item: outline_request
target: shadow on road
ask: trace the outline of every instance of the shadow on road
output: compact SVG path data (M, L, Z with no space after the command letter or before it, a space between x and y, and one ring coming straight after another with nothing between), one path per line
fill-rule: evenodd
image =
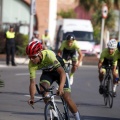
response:
M5 110L0 110L0 112L10 113L13 114L26 115L44 115L44 113L43 113L37 112L39 113L31 112L21 112L11 111L13 110L9 111Z
M114 118L104 117L100 117L88 116L82 116L82 120L120 120L119 118Z
M30 93L26 93L14 92L0 92L0 94L4 94L15 95L25 95Z
M84 103L80 102L82 103L76 103L78 107L79 106L85 106L89 107L87 106L92 107L105 107L105 105L101 104L99 104L95 103L97 104L93 103Z

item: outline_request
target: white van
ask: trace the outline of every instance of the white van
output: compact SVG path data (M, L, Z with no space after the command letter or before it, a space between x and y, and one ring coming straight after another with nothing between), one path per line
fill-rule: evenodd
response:
M77 41L78 41L80 48L84 55L85 54L93 54L93 49L95 42L94 43L93 32L93 28L92 24L90 20L74 19L60 19L62 20L58 20L57 23L56 32L57 30L56 39L56 49L58 49L62 41L65 40L66 36L71 33L75 35L73 36L75 36Z

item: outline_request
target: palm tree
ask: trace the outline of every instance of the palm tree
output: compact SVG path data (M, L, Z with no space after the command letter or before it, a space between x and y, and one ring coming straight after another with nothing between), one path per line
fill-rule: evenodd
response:
M118 8L116 9L120 8L119 5L120 7L120 0L79 0L79 5L84 7L87 12L92 11L93 11L92 18L92 20L91 20L93 24L95 32L93 33L96 34L96 38L100 40L100 35L99 35L101 30L101 26L102 16L101 9L103 5L104 4L106 3L108 7L108 16L105 22L105 31L107 30L111 31L110 30L114 29L115 25L115 20L116 16L114 12L113 11L114 8Z

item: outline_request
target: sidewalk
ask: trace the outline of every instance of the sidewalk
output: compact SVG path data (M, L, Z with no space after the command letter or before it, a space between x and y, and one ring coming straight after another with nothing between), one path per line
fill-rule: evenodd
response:
M15 63L18 64L28 64L29 60L27 57L22 57L16 56L15 59ZM5 63L6 59L6 55L4 54L0 54L0 64L3 63L3 60Z
M86 65L97 65L98 63L98 58L95 56L85 56L83 59L83 63L81 64ZM16 56L15 59L16 64L28 64L29 60L27 57L24 57ZM5 63L6 58L6 55L4 54L0 54L0 65L3 60Z

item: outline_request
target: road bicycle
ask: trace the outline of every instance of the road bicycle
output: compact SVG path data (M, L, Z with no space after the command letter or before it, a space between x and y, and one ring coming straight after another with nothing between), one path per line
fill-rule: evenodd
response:
M70 76L72 66L72 62L69 58L69 60L65 61L67 60L64 60L65 64L65 68L67 74L68 72L69 78Z
M69 120L73 119L74 120L73 118L70 119L68 107L66 103L62 97L57 95L58 94L54 94L53 92L54 88L54 86L50 88L46 89L43 85L40 84L40 86L45 90L43 91L50 93L45 97L43 97L33 103L36 103L42 100L46 100L49 101L45 104L44 113L45 120ZM36 87L38 94L43 94L43 92L40 92L38 85L36 83ZM61 100L62 106L61 104L56 102L56 98L54 97L59 97Z
M113 81L112 70L112 66L110 64L107 66L105 66L106 72L106 74L103 81L103 91L104 103L106 107L107 105L108 104L111 109L113 105Z

